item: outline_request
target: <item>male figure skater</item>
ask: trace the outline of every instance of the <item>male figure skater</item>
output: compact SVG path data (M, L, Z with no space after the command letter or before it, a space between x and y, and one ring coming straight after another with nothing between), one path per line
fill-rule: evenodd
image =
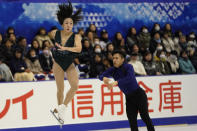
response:
M99 76L100 81L101 80L107 85L108 89L112 89L114 86L118 85L118 86L123 93L125 94L126 98L126 111L127 115L130 125L131 131L138 131L137 120L137 116L138 112L139 112L142 119L145 123L147 127L148 131L155 131L154 126L149 116L148 109L147 95L146 95L145 91L141 88L139 86L135 77L134 69L133 69L132 65L125 63L125 54L122 52L117 50L113 52L113 67L110 68L104 72ZM115 81L111 83L109 78L110 76L114 78Z

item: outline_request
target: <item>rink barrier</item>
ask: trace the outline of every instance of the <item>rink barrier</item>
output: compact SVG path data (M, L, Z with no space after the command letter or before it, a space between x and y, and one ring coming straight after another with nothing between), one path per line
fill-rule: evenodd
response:
M57 105L56 98L56 88L55 81L41 81L39 82L26 82L0 83L0 130L4 131L13 131L17 130L24 131L28 130L31 131L35 130L38 131L44 130L55 131L60 129L56 121L50 113L50 109L52 109ZM113 90L108 91L106 87L99 79L83 79L79 81L79 88L72 102L68 106L66 113L66 120L63 129L77 131L123 128L128 128L129 124L127 120L125 109L125 97L120 91L118 87L114 87ZM196 93L197 89L195 84L197 79L197 74L193 75L160 76L137 77L138 83L146 92L148 97L150 115L155 125L193 124L197 124L197 106L196 101L197 97ZM139 126L144 126L144 124L138 116L138 122ZM68 81L65 79L65 87L69 87ZM65 88L65 95L67 90L70 88Z

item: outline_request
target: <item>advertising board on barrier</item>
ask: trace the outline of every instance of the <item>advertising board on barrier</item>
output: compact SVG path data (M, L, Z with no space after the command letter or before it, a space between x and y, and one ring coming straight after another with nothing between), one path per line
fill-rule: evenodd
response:
M4 83L0 84L0 129L17 128L27 127L46 126L57 125L57 122L50 113L50 109L53 109L57 106L56 89L55 81L44 81L42 82L34 82L12 83ZM165 118L172 117L193 116L197 116L197 105L195 99L197 99L197 94L196 96L197 89L194 83L197 79L197 75L182 75L178 76L166 76L144 77L137 77L138 82L141 87L146 91L148 97L149 109L150 114L151 118ZM127 120L125 109L125 99L124 94L120 91L118 87L114 87L112 90L108 90L106 86L100 80L96 79L84 79L79 81L79 88L75 96L72 101L68 106L66 110L66 119L65 124L79 124L99 122L119 121L123 120ZM69 86L68 81L65 80L65 95L68 90Z

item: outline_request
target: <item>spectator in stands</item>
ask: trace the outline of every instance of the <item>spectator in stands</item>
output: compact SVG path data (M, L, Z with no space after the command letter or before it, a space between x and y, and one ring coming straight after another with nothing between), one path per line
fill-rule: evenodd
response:
M31 44L31 49L34 49L36 51L36 55L39 56L40 50L39 44L37 40L35 39L34 39Z
M194 48L190 50L189 53L189 58L196 71L197 71L197 51L196 50L197 48Z
M105 67L106 69L110 66L111 67L113 63L112 62L113 56L112 58L112 53L114 50L114 45L112 43L108 43L110 44L107 44L105 54L105 59L104 60L105 64L103 64L107 67ZM109 64L109 65L108 66L108 64Z
M102 59L102 55L100 54L95 54L95 55L92 61L90 66L90 70L89 77L92 78L99 78L97 77L101 74L100 73L104 71L105 69Z
M166 24L165 25L163 29L163 32L165 32L169 35L167 36L173 38L173 34L171 25L168 23Z
M142 26L142 27L138 36L137 36L139 44L138 43L140 50L140 51L142 54L146 52L148 49L149 51L150 44L151 36L149 32L147 27L146 26Z
M15 34L15 30L14 27L10 26L9 26L6 31L6 33L4 37L7 39L10 33L11 34Z
M4 57L0 57L0 82L8 82L13 81L13 77L9 67L4 63L3 58Z
M165 50L165 48L164 48L162 43L157 43L155 53L154 51L153 56L156 56L157 52L160 51Z
M14 76L14 80L17 81L33 81L34 79L34 74L28 69L26 64L23 58L22 54L22 50L20 49L16 49L14 54L14 58L11 60L10 64L10 68L12 72L12 73Z
M101 45L98 44L94 46L93 50L93 54L94 54L98 53L96 54L102 54L103 52Z
M55 44L55 42L54 38L55 34L58 29L56 26L52 26L49 32L48 31L48 35L52 43Z
M161 72L160 72L158 64L154 61L152 56L151 52L147 51L144 55L142 63L143 63L145 70L148 76L149 75L161 75Z
M180 36L179 40L179 44L181 48L181 51L183 51L188 49L188 44L186 40L186 36L182 35L183 36Z
M16 45L16 37L14 33L10 33L8 36L8 40L9 38L11 42L12 41L14 48Z
M196 71L190 60L188 56L187 51L183 50L181 53L178 62L179 60L180 72L183 74L191 74L196 73Z
M8 65L10 61L13 57L14 49L13 48L13 44L11 40L8 39L7 38L1 48L0 53L2 57L3 55L4 61L7 65Z
M103 58L104 71L105 70L106 70L111 67L109 60L107 58Z
M107 44L111 43L111 39L110 41L107 30L103 29L105 30L102 30L100 34L101 34L100 41L101 46L102 44L102 47L106 47Z
M128 52L129 54L133 51L131 51L134 44L138 44L137 35L136 28L135 27L131 27L128 32L127 37L126 45L128 48Z
M6 31L6 35L7 34L15 33L15 31L14 27L10 26L9 26Z
M15 48L20 48L22 51L22 55L26 56L26 55L28 51L27 41L25 37L21 36L20 36L17 41L17 44Z
M125 62L128 62L130 59L130 55L128 55L126 50L125 47L120 47L119 50L125 54Z
M3 51L4 45L3 43L0 43L0 57L1 57L5 58L4 57Z
M194 32L190 32L187 39L188 45L188 49L191 50L193 48L197 48L196 36Z
M49 36L48 36L45 28L41 27L35 37L36 41L37 39L41 48L42 48L43 41L48 40L50 44L51 48L53 45L52 41L51 41Z
M42 70L37 54L36 56L36 51L34 49L30 49L26 57L25 61L28 69L30 69L31 73L32 71L34 75L39 74L43 74L43 70Z
M0 73L0 82L5 82L5 81L4 77L3 79Z
M84 29L83 28L79 28L78 30L78 34L80 34L82 38L82 41L84 39L85 35Z
M135 75L141 75L139 76L143 75L147 75L147 74L142 63L138 60L138 54L133 52L134 53L131 53L130 61L127 63L132 65L134 69Z
M161 36L160 38L160 33L159 32L155 32L155 34L154 34L152 39L151 40L149 49L152 54L156 51L158 44L162 45Z
M91 60L91 58L93 54L93 48L88 39L84 39L84 41L82 43L82 50L80 59L80 63L86 64L89 65Z
M0 57L4 57L3 54L3 44L4 46L3 42L3 38L1 32L0 35Z
M176 51L172 51L168 57L167 58L167 62L168 60L172 73L173 74L177 74L179 70L179 68L178 57L177 59L178 55Z
M180 38L183 34L181 30L177 30L175 33L174 38L173 37L175 52L176 50L178 57L180 54L181 50L181 46L179 44L179 40Z
M102 48L103 51L105 48L103 45L102 46L100 42L100 41L99 37L95 36L97 37L94 37L94 41L92 45L93 48L96 44L98 44L101 45Z
M1 75L0 73L0 82L5 82L5 80Z
M89 41L89 39L85 38L82 41L82 50L80 55L74 59L75 64L77 65L80 72L80 77L83 78L88 78L89 76L89 74L88 74L91 62L93 55L93 48Z
M112 53L114 52L107 52L106 56L105 56L108 61L109 61L111 67L112 65L113 67L113 57Z
M46 47L46 46L50 49L53 47L48 40L44 40L42 44L42 47Z
M179 44L179 40L180 36L184 35L183 34L181 30L177 30L176 32L175 30L174 39L173 40L175 44Z
M1 32L0 34L0 48L2 45L3 38Z
M171 51L175 50L175 46L174 42L170 36L169 37L169 32L164 32L163 34L162 43L164 47L167 52L171 52Z
M141 62L143 58L141 53L139 52L139 48L137 44L134 44L132 47L131 52L133 52L129 54L135 53L138 54L137 60Z
M43 47L42 52L39 56L39 61L43 71L45 72L43 73L47 73L47 74L52 72L53 61L52 60L52 56L49 48L46 46L47 47Z
M107 43L106 49L106 53L111 52L111 54L114 50L114 46L113 43L109 43L108 45Z
M92 46L93 48L94 44L94 37L93 32L89 31L89 33L88 31L86 37L88 38L90 43Z
M161 24L155 23L154 24L151 30L151 37L154 37L155 33L159 33L159 35L162 35L162 31L160 25Z
M112 43L114 44L115 49L120 49L121 47L126 48L125 45L125 41L121 33L119 32L118 31L115 35Z
M93 33L93 37L98 37L97 33L97 29L95 25L96 24L90 24L86 31L88 34L89 31Z
M162 51L157 51L155 58L154 58L157 63L159 67L159 71L160 69L159 73L160 72L164 75L172 74L171 73L171 71L170 66L168 62L165 53L166 55L165 51L161 50Z

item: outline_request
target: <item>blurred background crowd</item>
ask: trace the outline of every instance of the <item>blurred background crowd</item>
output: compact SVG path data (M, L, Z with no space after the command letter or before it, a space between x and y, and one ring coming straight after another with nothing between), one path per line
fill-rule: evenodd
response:
M171 25L167 23L162 27L156 22L151 29L147 28L144 24L138 32L134 26L128 29L127 36L123 36L120 32L114 32L114 37L110 40L107 29L104 29L99 32L94 24L90 24L88 29L79 28L77 33L82 36L82 52L75 58L74 63L78 69L80 78L97 78L101 72L102 72L113 65L112 60L112 52L117 49L126 53L126 61L134 67L135 74L138 76L167 75L184 74L192 74L196 73L197 67L197 55L196 48L197 50L196 36L195 32L190 32L189 34L185 34L180 30L173 32ZM48 31L42 27L38 29L38 31L31 43L27 43L26 37L15 33L15 27L8 27L7 31L3 34L0 34L0 82L19 81L27 81L50 80L54 79L52 68L53 64L53 59L51 54L51 50L54 46L55 40L54 42L53 36L58 28L54 26Z

